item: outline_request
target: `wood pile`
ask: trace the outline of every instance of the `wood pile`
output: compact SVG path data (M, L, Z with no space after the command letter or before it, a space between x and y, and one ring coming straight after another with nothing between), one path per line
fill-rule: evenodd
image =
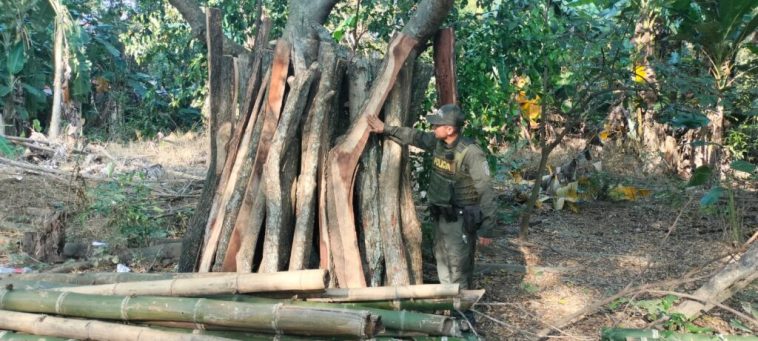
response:
M180 262L179 271L262 273L320 268L332 273L330 287L355 288L386 285L399 286L422 283L421 226L413 200L407 148L369 133L366 117L380 114L390 125L411 126L416 119L433 68L415 61L420 38L404 31L393 37L382 63L349 55L332 41L313 41L283 37L272 44L258 44L249 59L223 57L223 40L220 36L220 11L209 8L207 20L211 124L213 153L211 171L206 182L206 189L196 214L207 218L194 221L201 226L188 233L186 248L190 262ZM441 32L435 59L444 63L444 100L455 101L452 29ZM260 29L256 42L268 42L267 29ZM443 17L423 17L437 26ZM228 65L239 65L229 73ZM315 50L317 58L307 58Z
M24 274L5 275L0 281L0 329L17 339L23 339L24 334L46 336L45 340L60 338L103 340L203 340L359 339L402 337L427 340L445 337L449 340L464 337L458 321L448 316L434 315L435 311L445 310L452 311L468 309L479 300L484 291L459 290L458 285L419 285L346 289L342 288L328 288L328 272L317 269L256 274L224 273L160 273L142 274L134 273Z

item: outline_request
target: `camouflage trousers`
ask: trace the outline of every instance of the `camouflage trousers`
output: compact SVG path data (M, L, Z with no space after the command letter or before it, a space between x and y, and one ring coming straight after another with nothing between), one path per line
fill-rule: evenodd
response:
M457 221L448 221L444 215L440 215L436 222L434 241L434 253L436 261L439 280L441 284L459 284L461 289L469 289L473 287L473 276L475 253L477 238L476 234L466 233L463 227L463 217L459 215Z

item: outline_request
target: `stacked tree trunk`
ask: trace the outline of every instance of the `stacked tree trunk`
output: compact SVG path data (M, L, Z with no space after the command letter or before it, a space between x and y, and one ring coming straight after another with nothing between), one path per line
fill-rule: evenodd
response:
M277 40L272 52L267 44L267 20L263 20L251 57L233 59L221 56L226 52L220 26L221 14L217 9L208 9L206 25L209 64L211 143L213 157L201 203L192 221L185 246L185 258L180 265L180 271L262 273L320 268L332 273L330 286L348 288L387 285L398 286L422 283L421 232L410 183L407 149L393 142L370 136L366 122L368 115L380 115L391 125L413 125L433 69L416 61L420 43L432 35L449 10L451 1L426 0L405 29L393 38L383 61L373 61L351 55L328 38L322 38L314 27L327 18L293 11L283 37ZM353 206L354 195L361 203Z
M259 274L218 273L170 274L139 274L117 275L110 273L68 274L26 274L5 276L1 281L4 289L0 290L0 330L61 338L104 340L151 340L238 339L242 340L273 339L364 339L385 336L444 337L462 337L458 321L449 317L428 313L437 310L461 310L470 308L482 295L484 291L460 291L457 285L421 285L348 289L327 287L329 274L324 270L301 270Z

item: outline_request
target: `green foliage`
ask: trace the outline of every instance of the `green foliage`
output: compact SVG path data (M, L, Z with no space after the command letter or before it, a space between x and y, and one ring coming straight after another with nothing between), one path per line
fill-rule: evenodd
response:
M629 304L639 309L644 313L646 318L651 321L658 320L664 317L666 318L662 323L663 327L668 331L679 331L698 334L705 333L712 333L713 329L700 327L694 324L681 313L675 313L670 311L679 298L677 296L669 294L661 298L655 299L634 301Z
M164 210L154 205L154 200L150 197L151 189L144 182L141 174L129 174L119 176L112 181L99 184L88 193L90 203L82 218L95 215L108 218L108 239L113 245L135 247L146 246L151 238L165 238L168 233L164 219L159 216Z
M0 156L12 158L14 158L18 155L18 151L17 151L15 146L11 143L4 137L0 135Z

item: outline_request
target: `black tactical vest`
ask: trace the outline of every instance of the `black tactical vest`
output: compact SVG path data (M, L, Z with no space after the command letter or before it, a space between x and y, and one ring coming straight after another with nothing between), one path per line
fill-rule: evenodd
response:
M429 204L442 207L463 207L478 204L478 194L476 190L472 179L467 168L463 166L463 161L466 154L471 148L476 148L472 141L465 138L461 137L456 141L454 146L449 148L440 140L433 151L432 172L430 176L428 195Z

